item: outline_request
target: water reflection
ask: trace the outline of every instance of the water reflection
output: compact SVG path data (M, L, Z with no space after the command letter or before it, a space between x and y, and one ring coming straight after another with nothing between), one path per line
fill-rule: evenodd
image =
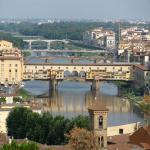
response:
M80 115L88 115L88 111L87 109L88 107L95 99L102 102L105 106L106 105L109 110L109 114L108 121L109 126L117 125L135 122L139 121L143 121L143 119L133 111L133 106L127 101L123 100L120 98L115 96L117 93L117 87L111 83L104 83L101 87L99 92L93 93L90 90L90 84L92 83L85 82L81 82L65 81L58 85L58 90L52 93L50 98L43 98L41 99L43 103L43 110L48 111L50 111L54 116L57 115L62 115L69 118L74 117ZM47 82L37 81L32 81L27 83L25 87L27 90L32 91L36 94L40 94L45 91L45 92L48 91L48 84Z

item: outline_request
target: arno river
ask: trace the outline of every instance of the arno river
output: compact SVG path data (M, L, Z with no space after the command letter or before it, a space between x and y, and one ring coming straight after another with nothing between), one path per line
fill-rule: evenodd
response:
M95 100L101 101L104 105L106 105L109 110L108 121L109 126L119 125L136 122L143 122L143 118L130 103L130 102L119 97L117 97L118 92L118 88L114 84L105 82L101 85L100 89L96 93L92 93L90 89L90 82L84 82L68 81L64 81L59 84L58 89L56 92L52 93L50 98L40 98L36 99L44 103L43 110L48 111L52 113L52 115L62 115L69 118L74 117L80 115L88 115L88 111L87 109L89 105L90 104ZM36 81L32 80L34 81L27 81L25 82L25 86L24 88L35 95L39 95L44 93L48 93L48 82L44 81ZM52 63L64 62L64 60L53 60ZM37 62L37 60L32 60L32 62Z

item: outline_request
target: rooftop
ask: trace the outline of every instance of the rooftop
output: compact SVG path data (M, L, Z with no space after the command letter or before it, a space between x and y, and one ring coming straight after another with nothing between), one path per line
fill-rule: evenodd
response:
M93 104L89 105L89 106L88 110L91 111L89 110L94 111L108 111L108 110L105 105L104 105L98 101L95 101Z
M150 71L150 69L146 67L143 65L135 65L136 67L144 71Z

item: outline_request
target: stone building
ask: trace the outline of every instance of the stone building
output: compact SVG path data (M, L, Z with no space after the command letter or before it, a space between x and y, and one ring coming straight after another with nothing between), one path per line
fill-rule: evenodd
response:
M0 41L0 84L4 85L13 84L20 84L23 78L23 58L21 52L18 48L13 47L13 44L9 42L5 41Z
M116 43L115 40L115 33L112 31L108 29L104 29L100 27L100 28L93 29L85 32L83 35L83 40L84 44L97 47L103 47L108 48L112 49L110 48L115 48Z
M88 109L90 117L91 123L91 129L94 133L94 134L96 137L97 143L96 141L98 148L99 146L99 150L103 150L107 149L107 121L108 109L104 106L101 104L97 102L93 103L91 106L90 105Z

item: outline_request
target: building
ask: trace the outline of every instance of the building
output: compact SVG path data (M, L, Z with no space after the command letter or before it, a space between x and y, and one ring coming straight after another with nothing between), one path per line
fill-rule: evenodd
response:
M83 35L83 40L84 44L97 47L101 47L110 48L110 49L115 48L116 43L115 40L115 34L112 30L106 29L104 29L100 27L100 28L93 29L85 32Z
M97 147L99 147L99 150L103 150L107 149L107 121L108 109L104 106L98 102L97 101L91 105L88 109L90 117L91 123L91 130L93 131L96 138Z
M150 63L149 56L144 56L143 63L144 64L136 65L135 65L133 69L134 79L134 85L136 88L138 84L138 87L143 87L141 88L145 87L149 88L150 86L150 65L149 65Z
M146 41L150 40L150 33L148 29L146 29L138 27L130 27L132 28L122 29L121 30L121 38L123 41L127 40L128 41L133 40L137 40Z
M21 52L18 48L13 47L13 44L9 42L5 41L0 41L0 84L4 85L13 84L20 84L23 78L23 58Z
M147 29L135 27L130 27L132 28L122 29L121 30L121 35L120 35L121 37L119 43L119 51L126 50L127 50L134 54L134 55L141 54L144 52L149 52L150 54L150 31Z
M130 143L134 144L139 146L145 150L150 150L150 124L149 126L143 127L140 128L136 131L129 137L130 141Z

